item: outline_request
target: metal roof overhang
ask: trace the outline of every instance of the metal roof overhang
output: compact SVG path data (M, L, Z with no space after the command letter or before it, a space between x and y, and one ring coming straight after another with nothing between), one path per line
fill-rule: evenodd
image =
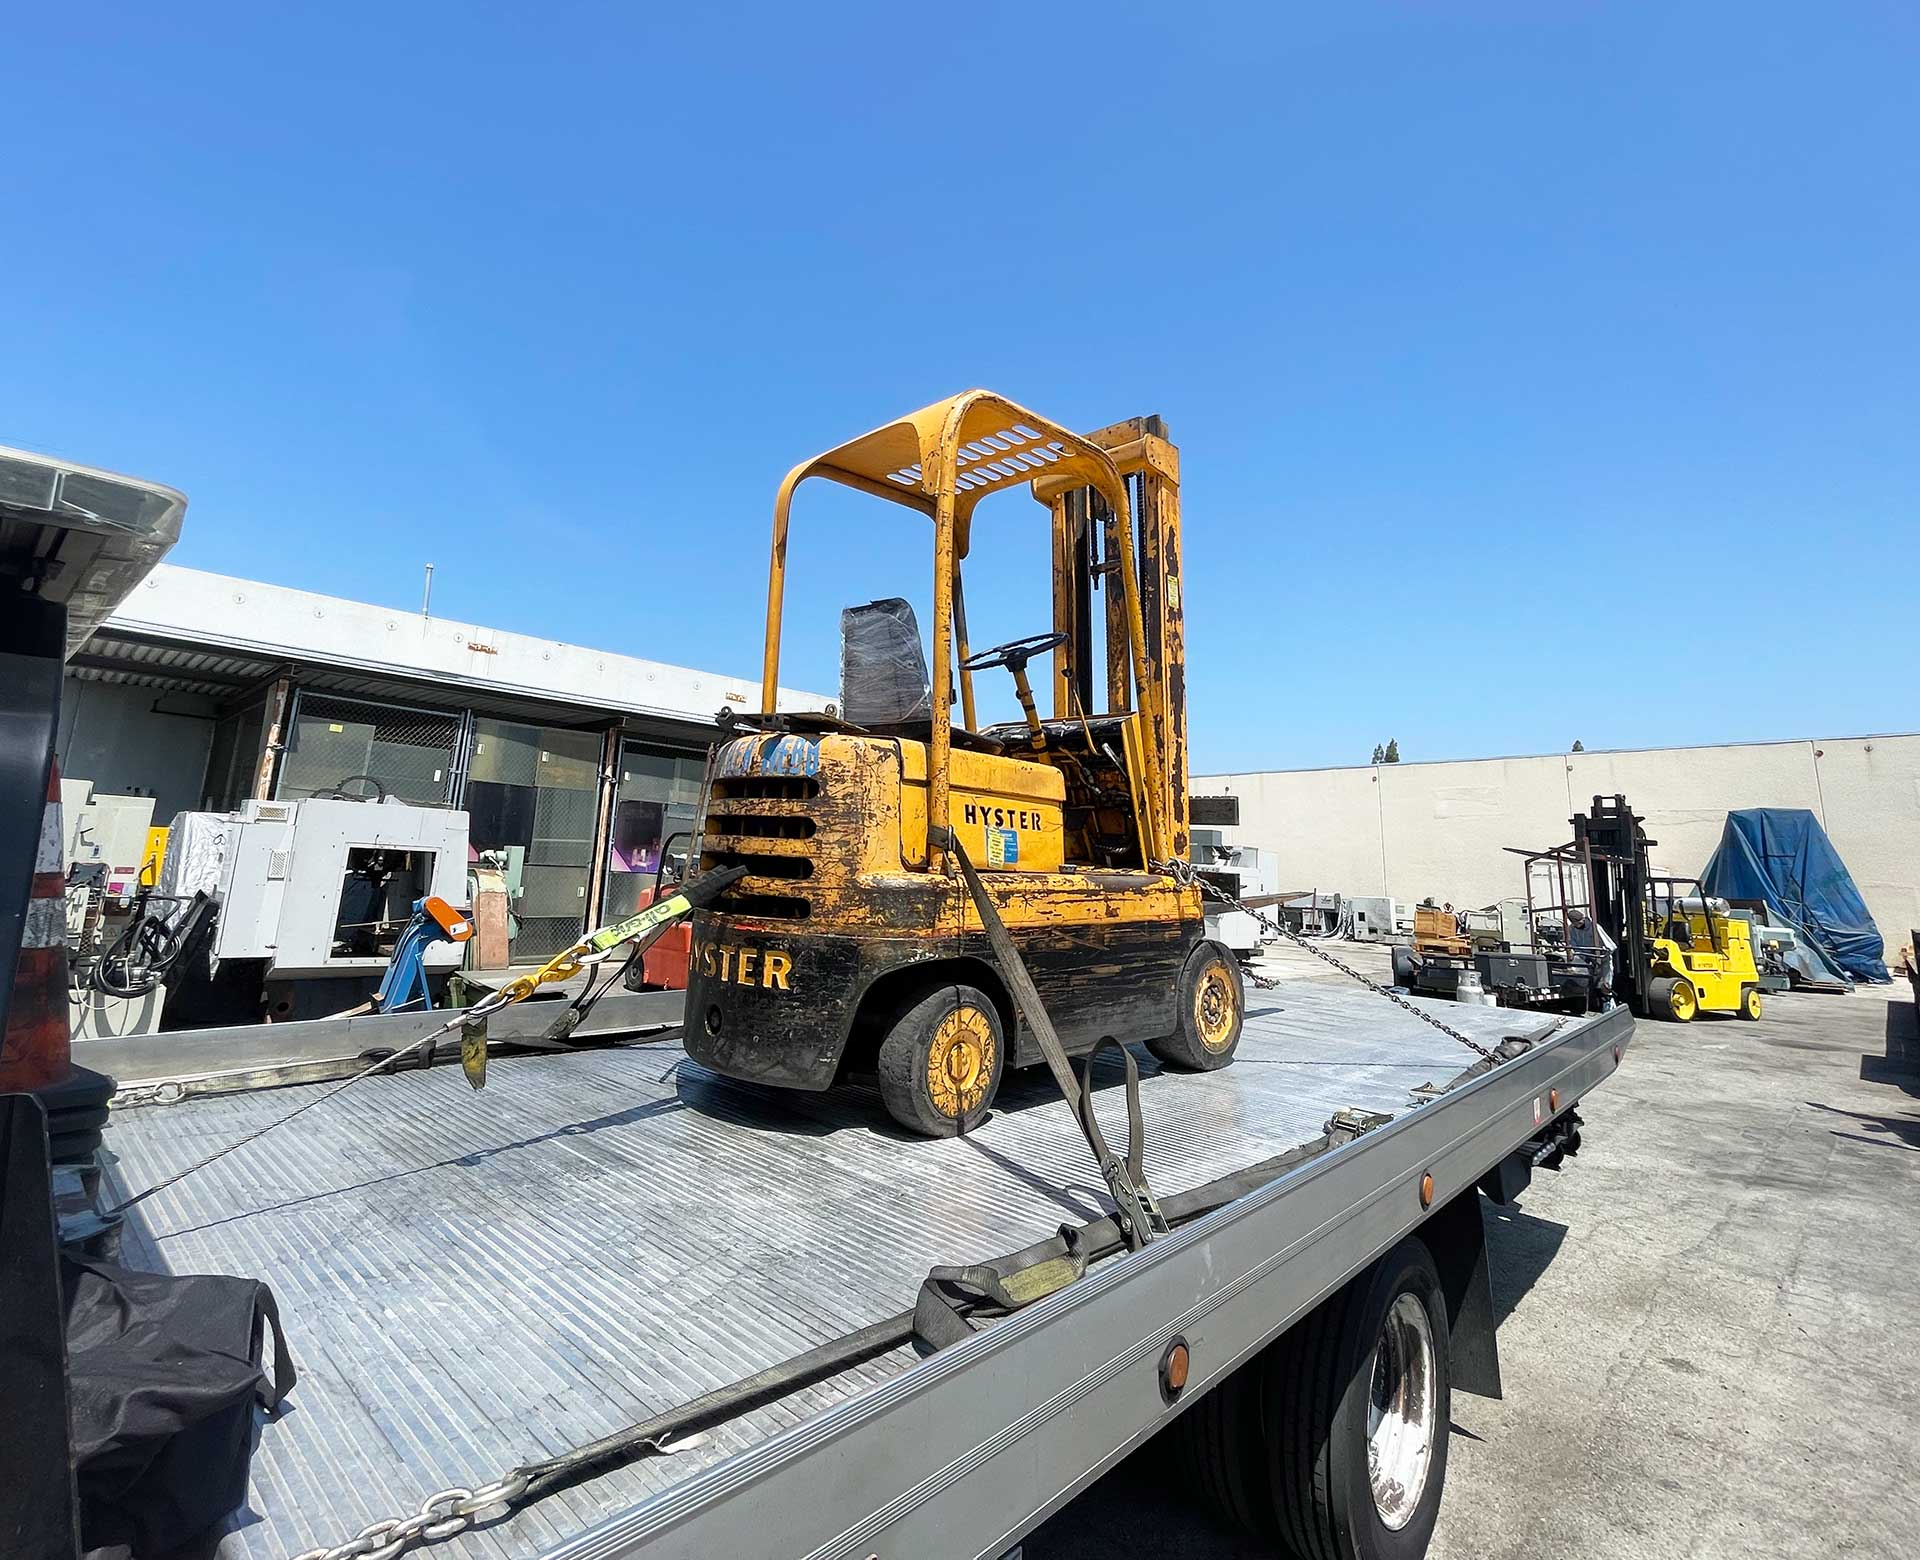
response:
M67 607L67 650L70 657L177 541L187 501L182 493L161 485L0 445L0 587L10 575L19 587Z
M97 631L67 665L79 680L138 686L205 696L223 703L243 701L283 674L303 689L415 706L468 709L485 716L558 727L601 727L618 718L630 732L686 742L707 740L713 729L705 723L657 711L614 709L449 682L444 678L415 678L330 665L303 659L277 659L106 629Z

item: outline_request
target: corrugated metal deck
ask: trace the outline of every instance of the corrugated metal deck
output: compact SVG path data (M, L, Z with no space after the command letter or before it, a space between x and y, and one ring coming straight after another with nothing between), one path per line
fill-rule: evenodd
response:
M131 1217L123 1257L135 1266L257 1275L274 1285L301 1380L283 1416L263 1429L249 1509L233 1517L220 1557L282 1557L411 1510L434 1489L473 1484L609 1432L910 1305L929 1266L991 1257L1108 1210L1103 1187L1044 1068L1008 1080L991 1122L967 1139L928 1142L895 1131L869 1088L813 1096L766 1091L707 1074L670 1043L494 1062L487 1090L473 1093L455 1068L372 1079L142 1205ZM1247 1028L1234 1066L1210 1075L1159 1073L1143 1055L1148 1175L1164 1196L1312 1139L1340 1106L1401 1112L1411 1087L1452 1077L1474 1057L1435 1029L1359 989L1291 981L1279 992L1250 991ZM723 1456L905 1367L905 1349L726 1428L698 1451L640 1462L439 1548L439 1554L500 1557L536 1552ZM124 1196L293 1109L318 1085L117 1111L108 1135ZM1482 1040L1547 1033L1555 1019L1438 1003L1449 1022ZM1112 1089L1102 1110L1111 1140L1124 1141L1123 1097Z

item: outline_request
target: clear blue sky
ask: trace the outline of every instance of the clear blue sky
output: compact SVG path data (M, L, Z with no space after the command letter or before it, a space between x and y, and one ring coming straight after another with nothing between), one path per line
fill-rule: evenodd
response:
M757 666L770 495L787 465L895 413L982 383L1079 427L1157 410L1184 451L1194 761L1203 770L1356 762L1391 734L1409 759L1911 728L1920 473L1919 24L1907 6L1465 4L1069 7L403 5L24 7L7 26L0 438L177 484L192 500L178 562L374 601L412 604L429 558L445 615L729 671ZM837 496L802 503L786 680L831 691L837 607L888 592L925 598L926 553L907 513ZM968 580L976 643L1046 627L1037 509L1010 498L982 510L997 539Z

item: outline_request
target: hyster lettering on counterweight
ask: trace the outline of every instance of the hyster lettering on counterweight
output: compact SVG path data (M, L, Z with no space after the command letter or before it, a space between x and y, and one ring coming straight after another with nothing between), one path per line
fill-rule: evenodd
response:
M724 943L706 942L696 946L692 954L702 975L727 983L788 991L792 957L783 951Z
M962 816L965 823L1002 828L1014 828L1022 830L1036 830L1042 827L1042 814L1036 809L964 803Z

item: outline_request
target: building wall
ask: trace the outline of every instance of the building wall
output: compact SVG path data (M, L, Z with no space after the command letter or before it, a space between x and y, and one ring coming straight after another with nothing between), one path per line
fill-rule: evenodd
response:
M1571 814L1585 809L1594 794L1622 793L1646 819L1655 869L1697 874L1718 844L1727 812L1756 806L1812 809L1845 860L1893 954L1920 922L1920 734L1698 747L1195 777L1194 792L1241 796L1241 840L1276 851L1283 887L1480 905L1522 891L1520 864L1503 846L1549 846L1569 839Z
M154 823L164 826L177 812L198 807L214 729L215 705L204 697L146 687L88 681L71 676L64 679L57 748L61 772L65 778L92 780L96 793L155 797Z

